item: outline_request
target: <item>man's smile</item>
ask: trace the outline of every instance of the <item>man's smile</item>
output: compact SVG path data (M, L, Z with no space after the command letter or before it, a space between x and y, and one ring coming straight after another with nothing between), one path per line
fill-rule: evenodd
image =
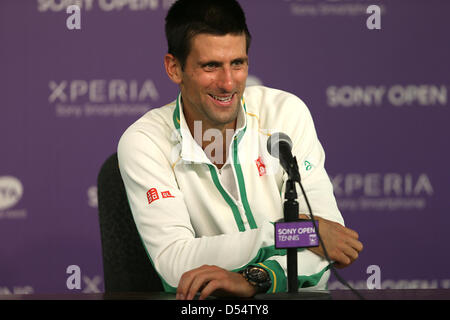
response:
M209 94L207 95L212 99L214 103L219 105L222 106L230 106L233 102L235 99L236 93L232 93L234 94L221 95L217 95Z

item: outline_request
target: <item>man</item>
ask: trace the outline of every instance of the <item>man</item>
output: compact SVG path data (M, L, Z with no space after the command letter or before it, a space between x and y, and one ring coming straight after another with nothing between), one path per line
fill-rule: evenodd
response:
M120 168L134 219L150 259L161 278L166 291L177 292L177 299L193 299L198 292L201 300L212 294L228 294L247 298L261 292L286 292L286 251L274 249L274 222L283 217L283 193L286 175L280 168L278 161L268 154L266 144L271 132L281 131L287 133L293 141L293 153L297 157L304 186L315 215L319 217L319 230L332 260L339 266L347 266L357 258L362 246L355 231L345 228L333 194L332 186L324 168L324 152L318 140L309 111L301 100L289 93L260 86L245 88L248 71L248 51L251 39L241 7L235 0L179 0L171 7L166 18L166 33L169 49L164 59L165 68L170 79L180 87L180 94L174 102L160 108L151 110L126 130L119 143L118 152ZM325 289L329 274L329 264L323 257L323 248L298 250L299 287ZM300 197L300 217L305 218L306 206Z

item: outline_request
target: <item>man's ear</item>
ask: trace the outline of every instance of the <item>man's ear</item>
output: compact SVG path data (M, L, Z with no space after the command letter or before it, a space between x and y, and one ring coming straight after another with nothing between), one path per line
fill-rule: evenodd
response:
M175 83L179 85L182 81L182 71L180 62L173 55L168 53L164 57L164 63L166 71L166 72L171 80Z

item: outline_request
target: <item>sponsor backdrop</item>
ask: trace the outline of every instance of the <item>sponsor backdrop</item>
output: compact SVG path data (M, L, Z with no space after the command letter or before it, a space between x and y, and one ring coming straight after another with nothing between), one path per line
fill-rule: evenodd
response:
M434 0L361 1L263 0L241 0L254 38L250 52L250 70L249 85L258 83L292 92L302 98L309 107L327 154L326 164L346 224L358 231L365 247L358 261L340 273L357 288L450 288L450 243L446 237L450 225L448 192L450 188L449 159L450 79L449 2ZM163 67L163 56L166 51L164 32L164 17L173 0L0 0L0 294L18 293L97 292L104 290L98 217L96 179L103 161L116 150L119 137L128 126L148 110L165 104L177 97L177 87L167 79ZM338 289L343 287L332 278L328 288ZM67 13L67 6L77 4L81 10ZM369 5L376 5L379 10L365 12Z

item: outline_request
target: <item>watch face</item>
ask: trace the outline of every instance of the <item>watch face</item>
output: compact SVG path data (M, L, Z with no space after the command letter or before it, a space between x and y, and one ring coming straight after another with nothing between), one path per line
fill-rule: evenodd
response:
M265 269L255 266L254 266L247 268L244 272L244 276L250 284L251 284L257 288L257 293L261 293L264 292L271 287L271 281L270 277L268 273Z
M263 269L258 267L253 267L249 269L248 274L249 279L255 282L259 283L263 283L269 281L270 279L267 272Z

